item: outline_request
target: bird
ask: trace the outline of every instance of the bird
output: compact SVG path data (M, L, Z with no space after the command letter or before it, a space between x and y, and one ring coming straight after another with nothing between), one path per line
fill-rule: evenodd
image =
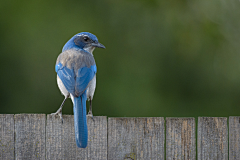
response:
M57 84L61 92L64 96L64 99L59 109L51 115L59 115L59 116L63 123L62 113L62 109L65 102L67 98L71 98L73 104L74 120L75 135L76 143L77 147L82 148L87 148L88 136L87 124L86 111L86 100L90 101L89 111L87 116L93 117L92 110L92 101L94 94L96 86L96 75L97 69L94 57L93 52L95 48L101 48L105 49L105 46L103 44L99 43L97 38L94 34L87 32L82 32L73 36L64 46L56 61L55 70L57 74Z

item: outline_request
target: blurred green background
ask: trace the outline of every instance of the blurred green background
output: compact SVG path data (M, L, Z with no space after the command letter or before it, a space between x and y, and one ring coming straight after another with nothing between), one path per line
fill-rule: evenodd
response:
M95 49L94 54L98 69L97 76L97 86L93 102L93 113L96 117L100 115L122 117L172 117L221 116L229 116L240 115L240 6L240 2L236 0L171 0L167 1L153 0L120 0L113 1L107 0L97 1L93 0L81 1L44 0L38 1L31 1L1 0L0 5L0 75L0 92L1 100L0 113L44 113L49 114L56 111L62 102L63 98L56 84L55 62L64 44L75 34L86 30L96 35L101 43L105 45L106 49ZM63 109L63 114L72 114L72 101L68 99Z

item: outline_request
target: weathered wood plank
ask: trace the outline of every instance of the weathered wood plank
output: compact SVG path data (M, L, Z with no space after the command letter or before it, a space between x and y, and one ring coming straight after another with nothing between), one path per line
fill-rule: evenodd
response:
M46 115L44 114L17 114L14 116L15 120L15 131L16 135L15 146L15 158L18 160L28 160L32 159L37 160L45 160L45 131Z
M227 118L223 117L199 117L198 120L198 159L203 160L207 159L212 160L227 160L228 158L228 135Z
M196 158L196 148L195 129L195 118L166 118L166 159L169 160L174 160L172 159L179 160L195 160Z
M94 121L89 117L87 117L88 133L88 144L87 148L83 149L81 148L77 148L75 139L74 126L74 119L73 115L63 115L63 124L58 116L47 115L46 141L46 159L51 160L56 159L61 160L59 159L73 160L77 159L106 160L107 158L107 118L104 116L98 116L94 117Z
M160 117L154 118L109 118L108 121L108 160L137 160L135 159L142 160L151 159L158 160L156 159L164 160L164 143L165 139L164 132L165 132L164 125L164 118Z
M88 145L86 149L77 149L80 151L80 155L76 158L80 159L99 160L106 160L107 158L107 117L105 116L94 116L94 122L91 117L87 117L88 133Z
M0 160L14 160L14 115L12 114L0 114Z
M46 137L46 159L48 160L52 160L71 159L75 159L76 155L76 143L74 137L73 115L63 115L63 124L61 120L58 116L47 115Z
M235 117L231 116L233 117L229 117L229 160L239 160L240 158L240 117Z

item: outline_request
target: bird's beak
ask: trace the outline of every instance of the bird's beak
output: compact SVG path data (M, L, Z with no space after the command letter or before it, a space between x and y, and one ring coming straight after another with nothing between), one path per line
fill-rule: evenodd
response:
M92 43L92 46L105 49L105 46L102 44L98 42L94 42L96 43Z

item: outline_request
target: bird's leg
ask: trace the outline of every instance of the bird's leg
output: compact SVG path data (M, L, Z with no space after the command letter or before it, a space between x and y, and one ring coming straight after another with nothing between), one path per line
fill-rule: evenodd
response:
M58 115L59 115L59 116L62 121L63 124L62 111L62 109L64 104L66 100L69 96L69 93L64 99L60 107L56 112L51 114L51 115L55 115L53 116Z
M92 100L90 98L90 103L89 110L88 114L91 115L92 115Z
M94 120L92 112L92 99L90 97L90 102L89 111L87 116L89 116Z

